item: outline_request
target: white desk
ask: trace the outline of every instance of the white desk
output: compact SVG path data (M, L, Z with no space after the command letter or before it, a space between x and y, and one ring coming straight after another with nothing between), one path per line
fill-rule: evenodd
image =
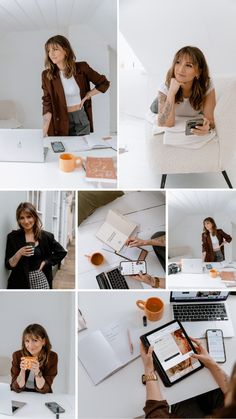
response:
M66 148L67 139L73 138L77 141L79 141L79 137L48 137L44 139L44 145L48 147L49 149L44 163L3 162L0 162L0 188L9 189L26 189L30 190L50 188L55 189L93 189L99 187L116 189L116 183L102 182L103 183L93 182L89 182L85 180L85 172L83 168L77 168L72 172L67 173L60 170L59 167L59 153L53 153L51 146L51 141L62 141ZM86 151L71 152L71 153L84 158L89 156L94 157L112 157L116 163L117 152L111 148L107 148L105 149L97 149Z
M167 282L167 288L171 290L178 289L220 289L235 290L236 286L231 287L227 287L225 283L221 280L220 276L215 277L217 278L212 278L208 270L204 269L203 273L197 274L189 274L180 272L176 274L168 275ZM215 268L219 271L232 271L236 273L236 269L231 268L227 267L224 268L220 263L211 263L212 267Z
M145 387L141 382L141 375L143 372L142 360L139 358L134 361L114 374L95 387L80 362L78 363L79 382L78 387L79 395L78 399L79 413L79 417L84 418L133 418L142 414L142 410L145 402ZM86 320L88 329L79 333L79 340L88 333L119 319L126 315L130 317L142 327L142 321L143 311L138 309L135 303L137 299L145 299L154 295L161 297L166 304L163 318L158 322L153 322L153 328L157 327L173 319L169 302L169 292L165 291L141 291L124 292L79 292L79 306ZM174 385L170 388L165 388L162 384L162 391L163 395L171 404L179 401L213 389L218 387L207 369L205 368L193 375ZM227 361L223 366L224 370L229 373L235 361L235 346L236 338L229 338L225 340L226 355ZM232 319L236 327L236 313L233 309L236 301L236 297L229 296L228 301Z
M65 409L65 412L60 414L60 419L75 419L75 400L74 396L66 394L53 394L55 393L42 394L30 392L26 392L16 393L12 391L12 400L21 401L27 404L14 413L14 417L24 419L29 418L38 419L55 418L55 414L51 411L45 406L45 402L55 401ZM0 419L6 419L7 416L0 414Z

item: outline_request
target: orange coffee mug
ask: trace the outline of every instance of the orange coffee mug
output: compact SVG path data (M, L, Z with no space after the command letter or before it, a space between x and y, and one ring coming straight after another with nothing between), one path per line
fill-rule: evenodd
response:
M99 252L95 252L90 255L85 255L90 261L93 265L97 266L101 265L104 261L105 259L103 255Z
M27 369L31 369L32 367L32 363L36 361L37 361L37 357L31 356L25 356L24 358L23 356L24 363L25 361L26 367Z
M144 311L149 321L156 321L161 319L164 311L164 303L160 298L154 297L150 297L145 301L141 300L137 300L136 303L137 306Z
M210 269L210 272L209 270L210 275L212 278L216 278L218 275L219 273L216 269L212 268L214 269Z
M59 156L59 169L65 172L69 172L73 171L76 167L80 168L81 167L83 162L82 158L69 153L64 153Z

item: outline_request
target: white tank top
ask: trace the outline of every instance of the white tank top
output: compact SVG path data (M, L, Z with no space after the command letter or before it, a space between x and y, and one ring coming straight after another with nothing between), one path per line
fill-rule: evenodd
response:
M61 71L59 72L64 91L66 100L67 107L76 105L80 103L81 101L80 90L78 85L75 80L73 76L70 78L69 79L65 77L63 71Z

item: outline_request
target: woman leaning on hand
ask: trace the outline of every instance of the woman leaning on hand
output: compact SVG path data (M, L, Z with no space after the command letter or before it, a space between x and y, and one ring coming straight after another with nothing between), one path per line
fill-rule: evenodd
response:
M12 356L12 362L11 375L12 379L11 384L11 390L15 391L15 392L30 391L42 393L52 393L52 384L57 372L58 357L56 353L51 350L51 344L46 330L40 324L32 324L27 326L22 335L22 349L14 352Z
M43 104L43 132L44 136L74 136L87 135L93 132L92 104L91 98L100 93L105 93L109 86L109 82L104 75L100 74L91 68L87 62L76 62L76 58L68 39L61 35L57 35L49 38L45 45L45 69L42 74ZM95 87L90 89L90 81Z
M16 219L19 226L19 230L14 230L8 234L7 239L5 261L6 268L11 271L8 281L7 289L47 289L52 288L52 266L60 263L68 253L55 239L53 234L42 229L42 223L34 206L28 202L24 202L19 205L16 211Z

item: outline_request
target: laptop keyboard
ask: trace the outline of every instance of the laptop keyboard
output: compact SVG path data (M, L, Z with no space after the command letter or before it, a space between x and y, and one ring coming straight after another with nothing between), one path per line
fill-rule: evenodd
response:
M120 272L118 268L116 268L112 270L105 273L103 272L96 276L97 281L100 288L105 289L111 289L109 288L118 289L127 289L129 288L127 283L124 277Z
M173 309L174 319L181 321L197 321L228 320L228 317L224 303L218 303L216 304L174 304Z

